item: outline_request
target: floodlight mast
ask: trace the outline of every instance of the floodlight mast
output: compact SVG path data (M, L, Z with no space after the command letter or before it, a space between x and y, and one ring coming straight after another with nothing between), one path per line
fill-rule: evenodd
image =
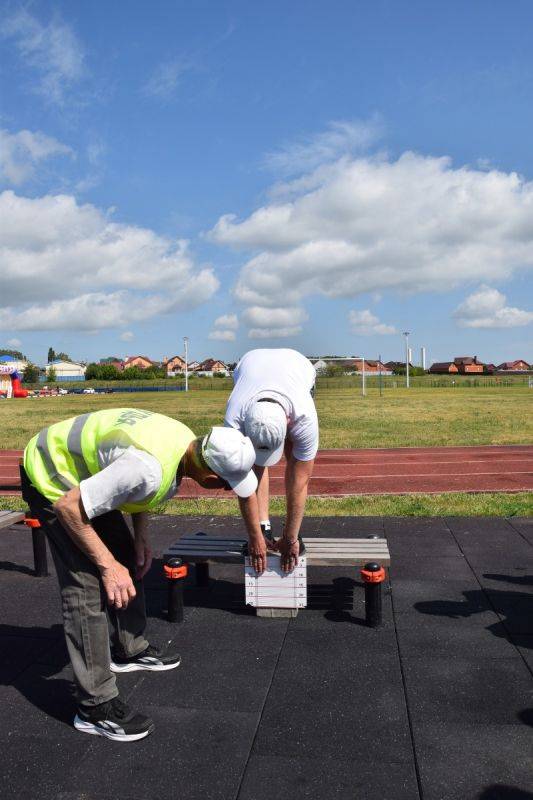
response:
M186 335L184 338L183 336L184 348L185 372L185 391L188 392L188 347L189 339Z
M405 345L406 351L405 349L406 367L406 388L410 388L409 364L409 339L410 331L404 331L403 334L405 337Z

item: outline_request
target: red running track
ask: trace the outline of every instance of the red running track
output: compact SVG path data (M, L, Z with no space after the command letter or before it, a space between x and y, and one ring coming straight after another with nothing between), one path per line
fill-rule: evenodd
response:
M385 494L500 491L505 492L533 491L533 446L529 445L501 446L402 448L353 450L322 450L317 456L309 493L316 496L340 496L362 494ZM18 462L21 456L21 451L7 450L0 452L0 494L19 494ZM228 493L220 490L204 490L189 479L184 479L179 498L216 497L228 497ZM284 495L283 462L270 470L271 495Z

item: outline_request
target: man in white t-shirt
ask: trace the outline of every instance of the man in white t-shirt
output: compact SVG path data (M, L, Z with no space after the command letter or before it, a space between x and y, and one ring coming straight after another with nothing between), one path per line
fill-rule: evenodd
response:
M318 446L319 431L316 410L312 394L315 381L315 371L310 361L297 351L290 349L256 349L246 353L239 362L234 372L234 388L228 401L224 424L239 430L252 441L256 452L255 469L258 479L258 486L254 503L250 497L240 505L249 531L255 531L250 537L250 553L253 565L259 573L266 567L266 548L273 545L269 515L269 486L268 467L278 463L285 451L286 460L285 483L287 502L287 516L282 538L274 546L280 552L283 570L290 571L295 567L300 550L299 533L304 513L309 481L311 477Z

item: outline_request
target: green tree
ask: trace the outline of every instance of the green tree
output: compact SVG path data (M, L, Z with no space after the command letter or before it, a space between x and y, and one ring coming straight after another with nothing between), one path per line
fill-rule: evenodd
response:
M47 363L50 363L56 359L56 355L54 350L50 346L48 350Z
M52 383L56 382L57 378L56 371L54 367L53 366L48 369L47 374L47 381L51 383Z
M72 361L71 357L67 354L63 352L60 352L55 355L55 359L70 362Z
M39 379L39 370L37 366L31 362L28 362L24 371L23 378L23 382L26 384L30 384L37 383Z

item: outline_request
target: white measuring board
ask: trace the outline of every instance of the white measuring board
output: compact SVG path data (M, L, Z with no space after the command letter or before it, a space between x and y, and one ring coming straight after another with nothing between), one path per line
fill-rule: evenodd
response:
M258 608L281 608L294 609L305 608L307 604L306 556L299 557L298 564L292 572L286 573L281 570L279 555L268 555L267 560L267 567L261 576L257 574L251 564L249 556L245 560L245 596L246 604Z

